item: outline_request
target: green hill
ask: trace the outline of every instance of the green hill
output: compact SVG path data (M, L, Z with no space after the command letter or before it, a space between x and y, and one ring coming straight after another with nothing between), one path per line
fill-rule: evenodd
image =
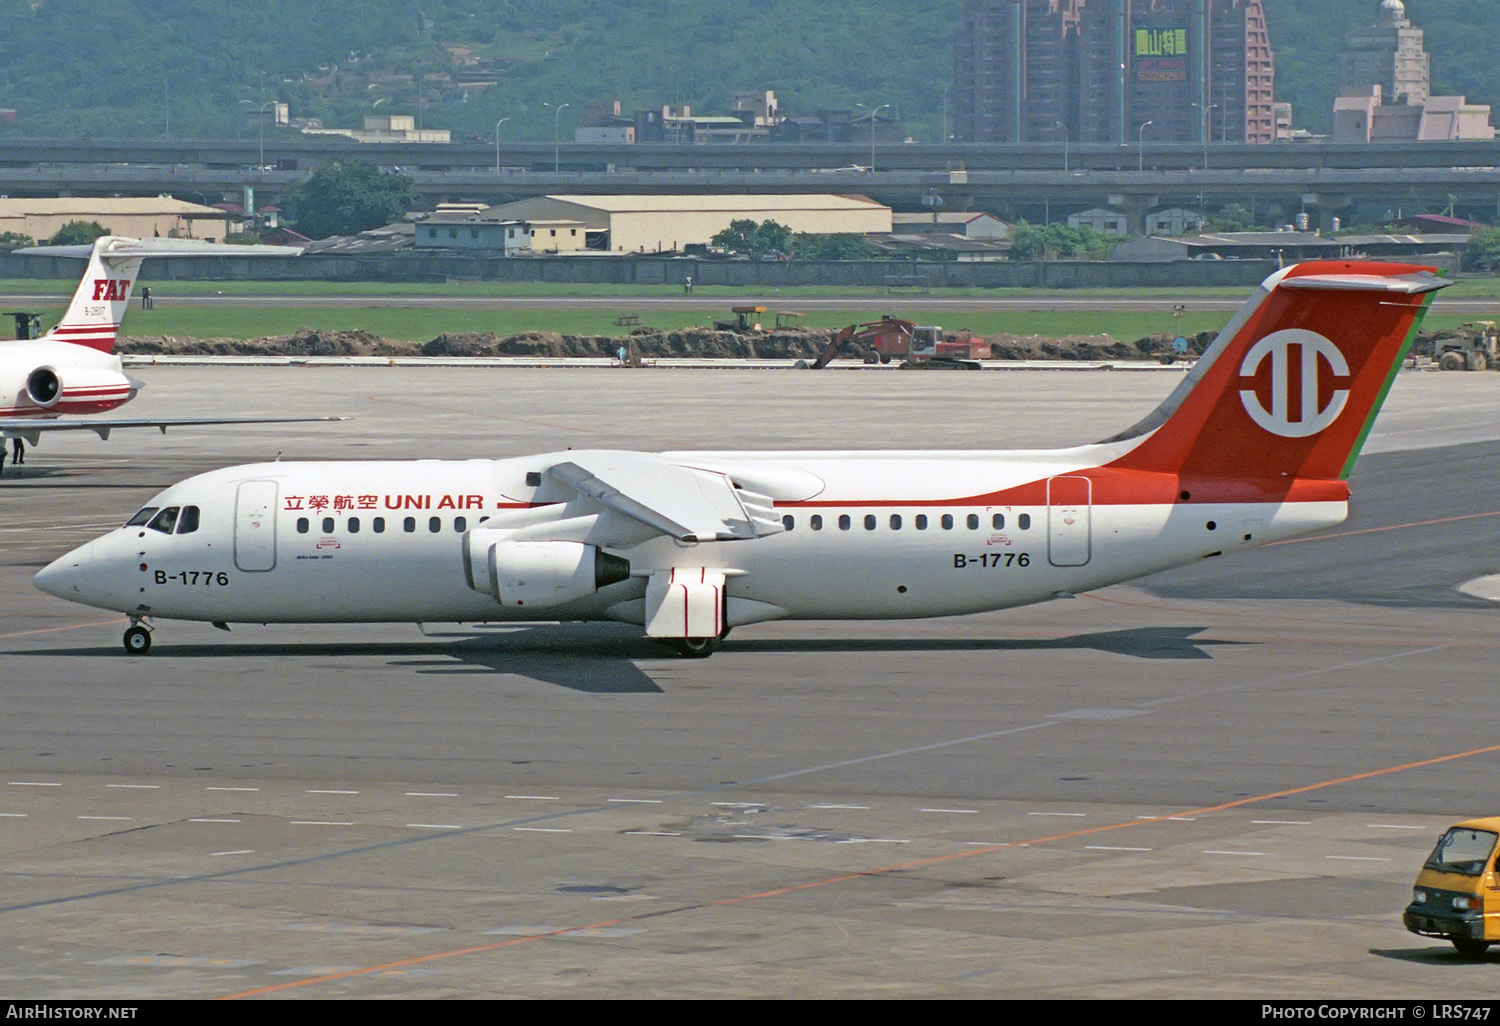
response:
M918 140L939 138L958 0L850 0L831 6L806 0L764 0L752 5L713 0L266 0L234 6L213 0L0 0L6 39L0 66L0 106L18 110L18 122L0 130L35 136L249 136L256 130L244 115L272 98L288 101L295 117L320 117L330 126L356 126L370 112L420 113L425 127L448 127L459 137L489 137L498 118L512 118L502 131L507 138L549 139L553 129L552 104L572 104L562 117L564 139L590 101L618 97L628 110L682 101L700 112L724 112L735 90L774 88L786 113L890 102ZM1301 126L1327 129L1338 49L1352 19L1373 17L1374 0L1266 0L1278 68L1278 98L1293 101ZM1500 64L1489 56L1500 22L1496 0L1409 0L1408 12L1427 32L1435 89L1500 105Z

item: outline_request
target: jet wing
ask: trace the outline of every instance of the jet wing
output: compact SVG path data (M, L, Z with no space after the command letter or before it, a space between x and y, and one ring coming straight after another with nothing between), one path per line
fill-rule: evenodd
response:
M679 466L652 454L621 452L575 453L570 461L554 465L546 471L547 477L610 510L650 529L683 542L748 540L784 531L771 498L736 487L728 476L718 472Z
M112 431L117 429L158 428L164 435L169 427L247 424L297 423L344 421L351 418L343 416L325 417L263 418L138 418L116 419L92 418L86 419L8 418L0 421L0 437L11 438L20 437L35 444L43 432L87 430L95 432L102 439L107 439Z

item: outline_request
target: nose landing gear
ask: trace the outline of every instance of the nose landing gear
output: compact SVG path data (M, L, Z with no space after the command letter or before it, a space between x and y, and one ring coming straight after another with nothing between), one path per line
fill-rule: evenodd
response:
M151 631L141 618L132 618L130 627L125 630L123 637L123 643L126 653L130 655L145 655L151 647Z

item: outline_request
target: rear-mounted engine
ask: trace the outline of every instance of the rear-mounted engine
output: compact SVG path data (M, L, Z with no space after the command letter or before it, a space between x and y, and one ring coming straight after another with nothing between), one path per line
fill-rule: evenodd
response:
M27 397L34 404L43 408L49 408L56 404L61 396L62 386L58 373L52 367L38 367L27 376L25 389Z

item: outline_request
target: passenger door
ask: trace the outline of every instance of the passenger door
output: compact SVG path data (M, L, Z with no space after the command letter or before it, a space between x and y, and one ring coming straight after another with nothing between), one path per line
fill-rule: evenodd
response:
M1081 477L1055 477L1047 480L1049 563L1061 567L1083 566L1088 563L1091 555L1091 480Z
M274 568L276 556L275 532L278 486L275 481L244 481L238 487L235 512L234 555L236 567L243 571L268 571Z

